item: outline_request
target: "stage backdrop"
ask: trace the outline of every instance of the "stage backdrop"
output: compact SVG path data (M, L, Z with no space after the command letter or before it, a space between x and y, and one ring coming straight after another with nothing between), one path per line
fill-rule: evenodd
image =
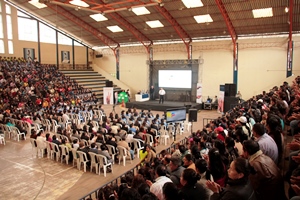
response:
M104 87L103 90L103 101L104 103L102 104L107 105L112 105L114 104L113 91L113 87Z
M35 49L31 48L23 48L23 53L25 60L30 61L34 61L35 57Z
M198 59L195 59L191 60L155 60L150 63L148 60L148 63L150 67L150 77L151 81L149 82L154 85L155 89L155 98L158 98L159 85L158 84L158 71L161 70L191 70L192 72L191 83L191 88L189 89L177 88L166 88L165 86L164 90L166 91L165 100L170 101L194 102L196 102L197 87L198 79L198 73L199 61Z

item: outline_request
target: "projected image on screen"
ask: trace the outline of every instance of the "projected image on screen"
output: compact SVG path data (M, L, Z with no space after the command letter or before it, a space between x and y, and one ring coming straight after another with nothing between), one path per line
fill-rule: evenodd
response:
M192 76L192 71L190 70L159 70L158 73L158 81L159 87L168 88L191 88Z
M181 109L177 109L171 110L173 109L168 109L166 112L166 119L167 123L172 122L181 121L185 121L186 119L186 108L179 108Z

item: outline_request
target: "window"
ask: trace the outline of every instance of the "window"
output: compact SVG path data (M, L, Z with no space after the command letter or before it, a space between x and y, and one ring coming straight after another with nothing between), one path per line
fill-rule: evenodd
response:
M72 43L72 39L60 33L58 33L58 44L63 45L70 45L71 47Z
M20 17L18 17L18 34L19 40L30 41L37 42L37 22L36 20L28 19Z
M7 27L7 35L8 39L11 39L9 40L13 39L12 27L12 23L11 16L10 15L6 15Z
M8 48L9 54L14 54L13 42L12 41L8 41Z
M2 19L2 15L0 15L0 38L1 38L5 37L3 35L3 26ZM2 42L3 42L3 41L2 40Z
M56 42L56 31L50 27L42 23L39 23L40 31L40 42L55 44Z
M20 11L17 11L17 16L23 17L26 18L30 18L30 16Z
M5 6L6 12L6 14L11 14L11 7L10 6L6 4Z
M3 40L0 40L0 53L4 54L5 53L4 44Z
M84 46L76 41L74 41L74 46Z

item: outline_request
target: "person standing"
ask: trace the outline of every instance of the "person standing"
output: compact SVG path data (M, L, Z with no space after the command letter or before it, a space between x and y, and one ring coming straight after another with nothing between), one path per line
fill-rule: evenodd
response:
M162 103L163 105L164 102L164 97L166 93L164 89L162 88L160 88L159 95L160 96L159 103L163 102Z
M119 104L118 103L118 93L117 90L114 94L115 100L115 105Z
M154 100L155 98L155 90L153 84L150 88L150 100Z

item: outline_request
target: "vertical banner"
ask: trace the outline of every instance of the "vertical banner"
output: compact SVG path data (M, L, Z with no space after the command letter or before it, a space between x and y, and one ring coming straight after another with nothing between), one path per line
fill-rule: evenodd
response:
M234 64L232 65L234 65L233 78L233 83L237 85L238 87L238 44L237 42L235 46L234 44L234 62L233 60Z
M192 60L192 45L190 43L189 48L189 58L187 59Z
M225 89L225 85L220 85L220 88L218 100L218 112L223 113L224 109L224 103Z
M196 103L200 103L201 105L202 101L202 83L197 83L197 87L196 94L197 92L196 97Z
M152 62L153 60L153 48L151 45L149 48L149 61Z
M33 62L35 58L35 49L31 48L23 48L23 53L25 60L29 62Z
M287 56L287 72L286 77L288 77L292 75L292 71L293 57L293 41L289 41L288 43Z
M120 62L119 64L120 60L120 54L119 56L120 52L118 47L115 51L117 52L115 53L116 59L116 77L119 81L120 77L120 72L119 68Z
M68 51L61 51L61 62L64 63L70 63L70 52Z
M114 103L113 91L113 87L103 87L103 104L106 105L113 105Z

